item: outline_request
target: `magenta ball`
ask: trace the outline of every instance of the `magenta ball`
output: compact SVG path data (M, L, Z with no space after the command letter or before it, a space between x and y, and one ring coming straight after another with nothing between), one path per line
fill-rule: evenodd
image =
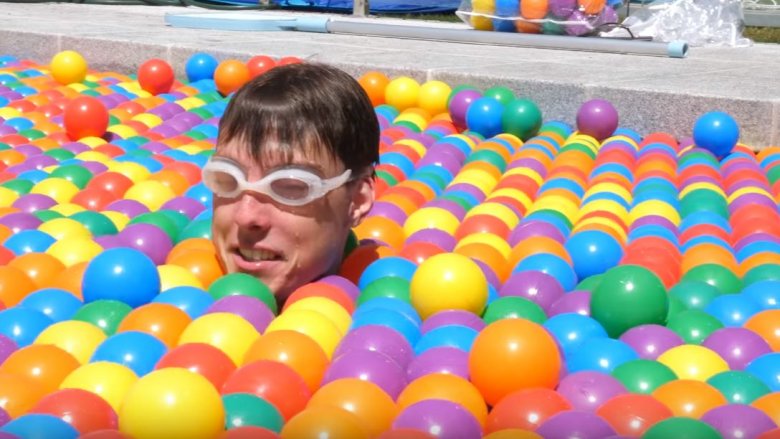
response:
M12 339L0 333L0 365L14 352L18 349L16 342Z
M118 235L119 239L123 246L132 248L140 251L148 257L157 265L165 264L166 258L174 246L169 236L161 229L155 225L144 223L128 224Z
M562 244L565 242L566 238L556 226L548 222L536 220L527 221L519 223L511 232L507 240L510 246L514 246L526 239L533 237L545 237L553 239Z
M410 364L414 357L414 352L412 347L405 337L397 331L387 326L381 325L365 325L349 331L340 342L335 351L332 357L336 358L354 351L366 350L378 352L384 354L396 362L401 368L405 368Z
M593 137L597 140L601 141L612 135L618 127L619 119L617 111L609 101L601 99L594 99L584 103L577 112L576 120L577 128L579 132Z
M503 297L510 296L518 296L528 299L537 304L547 313L548 313L554 303L564 296L565 292L560 283L552 276L540 271L530 270L530 271L514 272L499 290L499 296Z
M465 310L452 309L440 311L433 314L424 321L421 327L421 335L439 327L449 325L459 325L468 327L480 331L486 327L485 322L477 315Z
M391 358L383 353L366 350L353 350L334 359L325 374L323 380L323 385L342 378L358 378L376 384L395 400L407 383L405 370Z
M256 297L241 295L232 295L221 298L210 305L207 309L205 313L217 313L224 312L234 314L240 316L248 322L260 333L264 333L266 328L275 317L273 313L265 303Z
M755 359L761 356L772 352L770 345L760 336L749 329L737 327L728 327L719 329L713 332L703 341L702 346L711 349L722 357L728 363L730 370L744 370L747 365Z
M329 275L322 278L318 281L325 283L335 286L348 295L353 302L356 301L360 294L359 288L351 281L341 276L335 275Z
M410 405L400 412L393 422L392 427L396 429L407 428L424 431L431 434L440 439L455 439L478 438L482 437L482 427L472 414L460 404L442 399L428 399Z
M469 379L469 371L468 366L469 356L468 352L458 348L446 346L439 346L427 350L412 360L407 368L407 380L410 382L416 379L429 374L438 373L450 374L461 377L465 379Z
M548 315L550 317L561 314L570 313L575 313L587 316L590 316L590 306L591 292L589 291L581 290L568 292L551 305Z
M413 233L407 238L406 243L409 244L415 242L427 242L435 245L447 252L453 251L457 241L452 235L440 229L429 228L427 229L423 229Z
M716 429L721 434L724 439L737 439L756 438L762 433L773 429L777 427L774 421L766 414L762 411L749 405L743 404L728 404L713 408L702 415L700 420Z
M480 91L472 89L465 89L457 92L450 98L448 108L453 124L460 129L466 128L466 115L469 108L473 102L482 97L482 93Z
M191 197L181 196L172 199L163 204L160 209L163 210L172 210L183 214L192 220L206 208L202 203Z
M594 371L579 371L564 377L560 382L557 389L558 393L570 402L573 410L580 410L593 412L597 409L604 403L614 397L628 392L624 385L617 379L605 373Z
M28 194L30 193L21 196L12 203L12 207L19 209L21 212L30 213L51 208L58 203L55 200L48 196L43 194Z
M549 0L548 4L549 10L552 16L556 18L563 19L568 18L577 8L577 0Z
M545 438L554 438L601 439L616 434L609 424L602 418L594 413L578 410L570 410L557 413L544 421L536 430L535 432Z
M683 339L675 332L663 326L654 324L647 324L631 328L620 336L620 340L631 346L636 351L640 358L654 360L663 353L672 348L684 344Z

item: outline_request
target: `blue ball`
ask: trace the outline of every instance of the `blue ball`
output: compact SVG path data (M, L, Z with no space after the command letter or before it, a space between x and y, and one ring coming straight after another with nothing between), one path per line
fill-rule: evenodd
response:
M565 355L575 352L585 343L589 340L595 338L604 338L608 337L607 332L600 323L591 317L576 313L565 313L552 316L542 324L553 336L558 342Z
M174 306L185 312L190 318L195 319L203 315L213 303L214 299L209 293L202 289L191 286L177 286L164 291L155 297L151 302L169 304Z
M361 291L367 287L372 282L380 278L391 276L398 277L410 281L417 268L415 263L405 258L399 257L384 257L376 260L370 263L364 270L360 277L357 285Z
M402 154L397 152L388 152L380 155L379 162L381 164L392 165L399 169L407 178L411 176L415 171L415 167L414 163L409 158Z
M0 427L0 432L7 433L19 438L32 439L43 439L47 438L66 439L74 439L78 437L79 433L71 424L56 416L48 414L41 414L27 413L15 419Z
M716 318L726 327L742 327L747 320L758 312L762 311L762 307L758 302L746 295L740 294L726 294L714 298L712 301L708 303L704 310L709 314Z
M620 340L608 338L595 338L585 342L582 346L567 357L567 369L568 373L573 373L581 371L594 371L609 374L617 367L622 364L639 358L638 354L631 346Z
M131 369L137 376L141 377L152 371L159 360L167 351L166 345L154 336L140 331L128 331L114 334L104 340L96 349L89 362L107 361L123 365Z
M378 325L385 326L397 331L408 341L410 345L415 345L421 336L420 326L407 316L400 312L385 308L376 308L363 312L355 312L350 329L350 331L366 325Z
M469 130L476 132L487 138L495 136L503 132L502 119L504 108L502 104L494 98L488 97L481 97L471 103L466 112L466 124Z
M18 256L28 253L43 253L56 241L53 237L46 233L35 229L30 229L26 230L22 230L11 236L2 244L8 249Z
M577 274L568 262L556 255L544 253L538 253L530 256L522 260L513 268L512 273L527 271L540 271L553 277L560 282L565 291L573 291L578 282Z
M617 265L623 256L623 248L617 240L605 232L594 230L587 230L575 233L565 242L565 247L571 258L575 273L579 279L584 279L593 275L600 274Z
M733 149L737 143L740 135L739 125L728 113L717 111L705 113L695 123L693 130L693 139L696 146L703 148L711 152L718 157L722 157L728 155Z
M198 52L191 56L185 66L185 71L189 82L193 82L206 79L213 79L215 71L219 63L217 59L206 53Z
M56 288L46 288L34 292L26 296L19 304L20 307L36 310L41 312L48 317L54 322L59 322L71 319L82 306L82 302L76 297L68 291Z
M103 251L90 261L83 275L82 288L84 302L88 303L98 300L115 300L120 301L134 308L150 302L159 294L161 283L160 277L156 266L152 260L142 252L129 248L119 247Z
M746 286L741 292L740 294L750 298L754 301L764 310L771 309L780 309L780 281L776 280L762 280Z
M469 352L474 341L479 332L473 328L461 325L445 325L433 329L425 333L414 346L415 354L418 356L430 349L440 347L451 347L459 349L465 352Z
M357 315L376 309L386 309L401 313L414 323L419 326L422 324L422 320L419 315L418 311L408 302L398 298L388 297L375 297L359 305L353 314L353 318Z
M54 323L53 320L40 311L34 309L19 307L17 306L0 311L0 334L4 335L14 341L19 348L32 344L39 334L50 325Z
M752 374L770 388L771 392L776 392L780 391L780 352L775 352L763 355L756 358L745 367L745 371Z

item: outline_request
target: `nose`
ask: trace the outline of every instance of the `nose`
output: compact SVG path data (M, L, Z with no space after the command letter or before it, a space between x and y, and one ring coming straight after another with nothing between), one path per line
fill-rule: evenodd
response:
M241 228L257 230L265 230L269 228L272 222L274 206L263 197L255 194L245 192L239 196L236 207L234 211L234 219L236 224Z

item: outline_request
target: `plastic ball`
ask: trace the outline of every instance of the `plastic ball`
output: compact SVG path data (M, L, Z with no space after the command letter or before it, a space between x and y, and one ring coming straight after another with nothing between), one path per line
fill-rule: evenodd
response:
M207 53L199 52L189 58L185 66L185 72L189 82L195 82L201 80L208 80L213 79L215 71L219 63L217 59Z
M251 324L241 317L230 313L219 312L201 316L191 322L184 330L179 339L179 345L187 343L206 343L216 347L229 356L235 364L242 364L244 356L251 345L257 338L259 334Z
M228 429L245 426L255 426L264 428L276 432L280 432L284 423L284 420L279 412L272 404L257 396L245 393L236 393L222 396L223 403L226 414L226 425Z
M502 115L502 127L503 131L514 135L525 141L537 134L542 124L542 114L536 103L528 99L514 99L505 104L504 111Z
M142 89L154 95L168 93L173 85L175 79L173 69L168 62L161 59L153 58L142 63L138 70L137 78Z
M61 389L81 389L95 394L106 400L118 414L126 395L138 378L129 368L120 364L109 362L97 362L83 365L67 376L60 386Z
M412 428L433 434L438 438L481 437L481 427L479 423L469 411L461 405L447 400L437 399L426 399L411 405L402 410L393 422L393 428Z
M82 435L97 431L118 428L118 417L113 408L101 397L91 392L81 389L63 389L49 394L43 398L32 408L30 412L52 415L63 419L76 429Z
M223 96L227 96L236 91L250 80L250 73L249 69L245 63L238 60L231 59L220 62L214 73L214 79L217 89Z
M116 248L102 252L89 262L83 277L83 295L85 303L108 299L121 301L133 307L139 306L150 302L160 291L160 278L155 265L147 256L137 250L126 248Z
M385 102L400 111L417 106L421 87L419 83L415 79L405 76L401 76L391 80L385 88Z
M451 88L446 82L431 80L422 84L419 90L417 106L427 111L434 116L447 111L447 104L448 98L451 92Z
M0 427L0 433L8 434L15 438L49 438L76 439L80 434L72 425L56 416L47 414L31 413L19 417Z
M693 138L696 146L703 148L711 152L718 157L722 157L729 154L737 144L740 134L739 126L732 116L724 112L716 111L706 113L699 117L696 121L693 128Z
M478 90L471 88L467 88L457 91L453 90L448 100L448 110L455 126L461 129L465 129L467 124L466 119L467 110L471 106L473 102L482 97L482 93Z
M247 61L247 66L249 69L250 74L250 78L254 78L277 66L277 61L272 58L268 56L262 55L254 56Z
M617 111L610 102L602 99L594 99L584 103L579 109L576 116L577 129L581 133L589 135L599 141L601 141L612 135L618 127L619 120Z
M67 85L73 83L80 83L86 78L87 70L87 62L80 53L70 50L66 50L57 53L52 59L50 63L50 67L53 78L59 83L63 85Z
M373 106L376 107L385 103L385 90L390 81L390 79L383 73L376 71L369 71L362 75L358 81L368 96Z
M468 129L478 133L486 138L492 137L501 133L503 129L502 124L502 120L505 109L503 105L495 98L487 97L482 97L473 101L466 113L466 125Z
M721 372L728 370L728 364L715 352L703 346L689 345L682 345L670 349L663 354L659 356L657 361L669 367L681 379L685 379L705 381L714 375Z
M451 309L461 309L480 315L486 306L488 294L488 286L486 278L479 266L468 257L454 253L442 253L431 257L424 261L413 274L410 285L410 295L411 301L423 319L440 311Z
M213 438L223 431L225 424L225 412L219 393L205 378L189 370L177 368L169 368L155 371L138 380L127 393L119 413L119 421L120 431L136 438L184 437L193 438Z
M647 429L642 437L646 439L667 439L671 437L684 437L700 439L722 439L721 435L716 429L704 422L698 420L685 417L670 417L659 422Z
M282 429L280 437L284 439L315 438L340 438L369 439L369 435L361 420L352 412L333 406L318 406L307 409L288 421Z
M223 395L239 393L249 393L262 398L275 406L286 421L288 421L304 409L311 396L309 389L301 377L287 365L269 360L259 360L247 364L236 369L224 384L220 390Z
M109 122L109 114L105 105L99 99L89 96L80 96L67 103L64 110L63 121L67 135L72 140L76 141L88 137L102 137L106 132Z
M474 341L469 357L469 369L472 383L479 389L488 404L494 405L503 397L517 390L535 387L553 388L557 385L562 364L561 352L552 336L540 325L521 319L504 319L493 323L480 332ZM523 367L528 373L516 374L517 367Z
M371 382L355 378L345 378L328 383L317 391L312 397L307 405L308 408L317 407L336 407L351 412L361 420L372 437L376 437L391 427L392 422L399 410L394 400L379 387Z

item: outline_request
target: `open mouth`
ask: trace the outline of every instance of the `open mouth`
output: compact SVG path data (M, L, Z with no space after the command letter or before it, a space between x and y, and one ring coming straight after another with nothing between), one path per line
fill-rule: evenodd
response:
M251 249L239 248L238 251L239 255L245 260L249 262L281 261L283 258L281 254L269 250Z

